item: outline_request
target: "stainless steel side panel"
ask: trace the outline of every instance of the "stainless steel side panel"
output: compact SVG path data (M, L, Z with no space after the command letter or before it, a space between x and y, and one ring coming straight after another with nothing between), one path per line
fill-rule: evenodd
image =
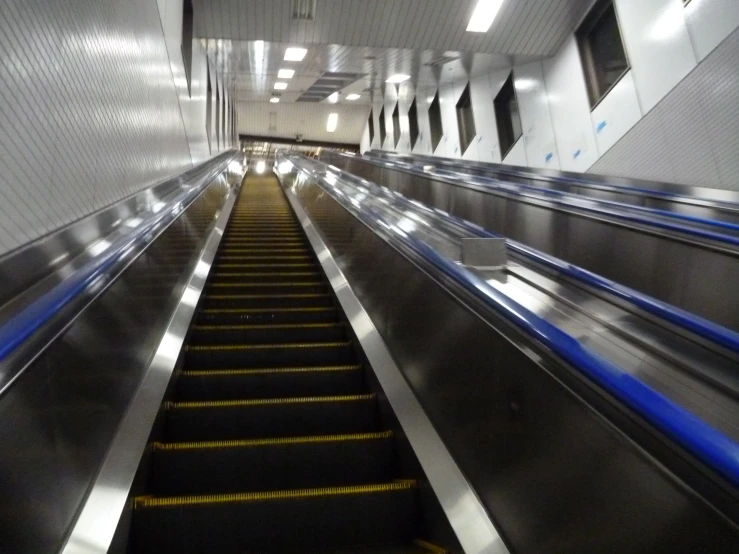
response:
M627 552L714 553L739 550L738 530L676 479L605 418L564 383L555 363L540 354L503 322L493 327L441 287L438 282L398 253L314 185L298 189L298 200L321 233L332 255L391 352L394 359L440 435L489 512L512 553L623 553Z
M617 225L559 210L453 185L391 169L380 168L356 158L330 155L330 162L337 167L397 191L410 198L479 224L492 231L550 254L734 330L739 330L739 296L736 292L736 285L739 281L739 256L658 234L652 234L624 225Z
M0 401L0 476L0 553L51 553L59 549L102 462L119 425L161 338L203 244L203 239L229 189L223 174L132 264L110 288L74 321L61 338L51 345L15 382Z

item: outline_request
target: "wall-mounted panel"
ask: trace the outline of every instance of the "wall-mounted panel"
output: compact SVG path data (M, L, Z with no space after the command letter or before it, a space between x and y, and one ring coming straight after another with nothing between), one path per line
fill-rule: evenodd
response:
M598 150L601 156L635 125L641 116L637 94L632 74L630 70L611 90L591 113L591 120Z
M548 100L561 169L568 171L584 171L598 159L598 153L590 115L589 101L578 49L575 38L571 37L554 57L543 62L544 74Z
M526 152L526 158L530 166L553 169L559 169L559 161L552 124L541 62L536 62L514 68L514 83L520 111L523 131L523 139Z
M694 68L697 62L690 40L684 14L683 0L651 0L644 2L635 2L631 0L615 0L616 9L627 54L640 103L641 113L647 113L683 78Z
M685 18L697 59L701 61L728 36L739 27L739 6L735 0L692 0L685 8Z

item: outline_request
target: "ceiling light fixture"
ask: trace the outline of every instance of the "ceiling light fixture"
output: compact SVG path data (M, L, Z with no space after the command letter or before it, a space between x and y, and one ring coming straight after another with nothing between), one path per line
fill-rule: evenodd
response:
M291 69L280 69L278 72L278 78L283 79L291 79L294 75L295 71Z
M411 78L410 77L409 75L401 74L395 74L387 79L385 83L395 84L403 82Z
M276 97L272 97L271 99L270 97L270 103L279 103L280 101L280 99Z
M358 99L362 97L361 96L360 94L354 94L354 93L346 96L346 100L353 101Z
M303 48L295 47L291 47L286 49L284 60L287 61L302 61L307 53L307 49Z
M483 33L488 31L503 4L504 0L479 0L468 25L466 31L471 32Z
M288 87L287 83L283 82L276 82L274 85L274 89L279 90L284 90Z
M329 133L333 133L336 129L338 124L338 113L330 113L328 117L327 124L327 130Z
M339 99L339 95L338 92L334 92L328 97L328 101L331 103L337 103Z

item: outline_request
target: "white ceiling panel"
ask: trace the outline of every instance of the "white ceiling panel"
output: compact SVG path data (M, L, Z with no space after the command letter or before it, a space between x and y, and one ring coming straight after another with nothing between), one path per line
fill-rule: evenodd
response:
M317 0L315 20L309 21L291 19L291 0L193 0L196 13L195 34L203 38L253 40L300 45L341 45L359 47L449 51L530 56L549 56L554 54L582 17L591 0L506 0L488 33L467 33L466 28L477 0Z
M339 143L358 144L369 114L369 106L356 105L301 103L287 103L271 104L267 102L236 102L239 134L273 138L294 139L300 134L304 140ZM332 111L339 114L338 126L335 132L329 134L326 129L328 116Z

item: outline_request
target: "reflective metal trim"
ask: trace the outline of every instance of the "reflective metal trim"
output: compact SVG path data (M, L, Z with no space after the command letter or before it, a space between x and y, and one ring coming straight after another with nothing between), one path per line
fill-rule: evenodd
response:
M286 194L331 285L385 393L390 404L414 451L460 543L466 554L509 554L508 550L481 502L460 470L395 363L383 340L335 261L319 233L295 196L288 190Z
M208 238L193 272L146 373L130 405L82 510L61 553L66 554L103 554L107 552L113 539L117 526L126 506L130 490L150 433L174 369L197 304L202 293L216 253L235 202L238 190L233 189L224 203L215 225Z

